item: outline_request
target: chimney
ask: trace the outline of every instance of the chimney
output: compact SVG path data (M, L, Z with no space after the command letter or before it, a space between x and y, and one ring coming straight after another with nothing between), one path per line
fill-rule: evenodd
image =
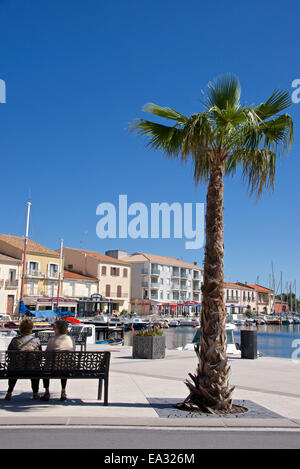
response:
M197 266L198 265L197 261L194 261L194 265Z

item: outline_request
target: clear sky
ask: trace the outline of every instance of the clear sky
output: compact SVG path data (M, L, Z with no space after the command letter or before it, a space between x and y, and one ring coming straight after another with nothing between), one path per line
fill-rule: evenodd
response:
M102 202L116 203L119 194L127 194L129 203L142 202L149 206L150 202L205 202L206 187L193 187L191 167L164 159L160 153L145 150L143 140L127 134L128 122L143 115L142 106L148 102L170 106L183 113L190 114L201 110L201 92L212 78L228 72L237 74L242 86L242 101L251 104L266 100L275 88L290 90L292 81L300 77L299 48L299 31L300 5L298 1L219 1L211 2L167 0L130 0L126 1L78 0L0 0L0 79L5 80L7 88L7 103L0 105L0 150L1 166L0 203L1 209L0 232L23 236L25 231L26 201L30 195L32 203L30 237L53 249L59 248L60 238L64 238L65 245L104 252L108 249L120 248L132 252L138 250L203 262L203 251L185 250L184 240L140 239L100 240L96 235L96 206ZM279 161L274 194L266 194L257 205L249 196L238 178L225 180L225 271L227 280L255 282L258 275L260 283L268 285L272 261L277 283L282 270L284 283L296 279L300 293L299 206L300 139L299 134L300 103L289 110L295 121L295 144L290 156Z

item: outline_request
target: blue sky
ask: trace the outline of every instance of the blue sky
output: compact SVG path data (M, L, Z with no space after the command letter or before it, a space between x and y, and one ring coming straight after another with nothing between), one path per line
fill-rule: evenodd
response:
M150 202L205 202L206 187L195 188L192 181L192 168L162 158L161 154L145 150L143 141L127 133L128 122L143 115L142 108L148 101L172 107L183 113L190 114L201 110L201 91L211 79L228 72L236 73L242 85L242 100L250 104L266 100L275 88L290 90L292 81L300 77L298 37L300 5L297 1L210 2L168 0L147 2L140 0L105 2L101 0L30 0L0 0L0 78L6 81L8 102L0 105L1 136L0 141L1 169L0 202L1 209L0 232L23 235L25 230L26 202L30 194L32 202L30 234L36 241L56 249L63 237L65 245L100 251L117 248L131 252L138 250L203 262L203 251L185 250L184 240L109 240L100 240L96 235L96 206L102 202L116 202L119 194L127 194L129 203L138 201L150 206ZM300 292L299 207L299 175L300 169L298 132L300 103L289 110L295 121L295 144L290 156L279 161L274 194L266 194L258 204L250 198L238 178L225 180L225 271L227 280L255 282L258 275L261 283L268 285L272 260L277 281L282 270L284 282L296 280Z

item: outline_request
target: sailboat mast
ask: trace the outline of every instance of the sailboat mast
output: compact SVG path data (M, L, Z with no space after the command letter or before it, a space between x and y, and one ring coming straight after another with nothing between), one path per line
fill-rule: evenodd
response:
M27 250L29 231L29 223L30 213L31 203L32 202L28 201L27 206L27 212L26 227L26 231L24 241L24 249L23 262L22 277L20 295L20 301L24 300L23 299L24 291L24 286L26 267L26 262Z
M281 286L280 288L281 292L281 296L280 299L281 303L280 314L282 315L283 302L282 287L282 271L281 273L280 282Z
M62 266L63 248L63 239L61 239L60 255L59 268L58 286L57 291L57 309L59 308L59 304L60 290L61 280Z

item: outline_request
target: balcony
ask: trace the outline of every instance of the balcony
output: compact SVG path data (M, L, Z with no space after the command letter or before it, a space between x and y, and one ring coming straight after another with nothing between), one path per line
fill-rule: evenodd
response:
M48 278L53 279L58 279L59 277L59 273L54 271L50 272L52 271L50 271L47 276Z
M201 291L201 287L199 282L195 282L193 285L193 291L199 291L199 292Z
M147 268L143 268L141 272L142 275L149 275L149 270Z
M179 270L174 270L173 268L172 275L170 275L174 278L180 278L180 274Z
M180 284L175 282L173 282L171 286L172 290L180 290Z
M16 289L18 286L18 281L16 280L6 280L5 283L5 288L8 289Z
M156 277L156 275L159 276L160 274L160 270L156 268L151 268L151 275L155 275Z
M121 294L118 294L118 292L111 292L110 296L108 297L113 299L118 298L123 298L127 299L128 297L128 293L125 293L121 292Z
M26 276L30 278L36 277L39 278L45 278L46 276L46 275L42 273L38 270L31 269L26 272Z
M180 277L182 278L186 278L187 279L188 278L188 274L183 272L182 271Z
M196 271L194 271L193 275L193 279L196 280L200 280L201 278L200 272Z
M226 302L233 303L238 303L240 301L240 297L238 296L239 297L234 296L230 296L226 298Z
M259 299L258 302L259 305L267 305L269 304L269 300L265 298L266 299Z
M148 288L148 281L142 281L141 284L142 287L144 288Z

